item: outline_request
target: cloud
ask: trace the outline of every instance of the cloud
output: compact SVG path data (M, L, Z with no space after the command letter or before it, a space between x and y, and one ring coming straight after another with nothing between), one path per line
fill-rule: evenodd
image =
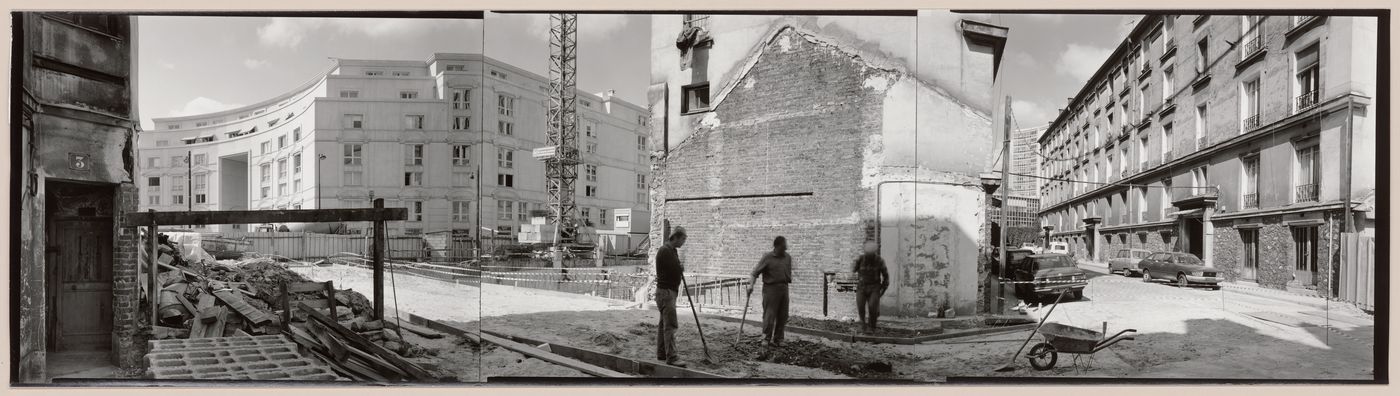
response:
M1017 99L1012 102L1012 109L1015 121L1015 127L1022 129L1026 129L1044 125L1052 121L1057 114L1054 109L1048 107L1035 102Z
M162 68L168 70L175 70L176 66L172 63L167 61L161 60L162 61L158 61L158 65Z
M1027 68L1035 68L1037 64L1034 58L1028 52L1021 52L1014 52L1009 55L1009 60L1015 65Z
M372 39L395 37L407 37L419 35L439 29L457 27L464 21L447 19L393 19L371 18L280 18L273 18L265 25L257 29L259 40L262 44L275 47L295 48L311 34L328 31L338 34L361 36Z
M268 66L269 62L264 60L246 59L243 62L243 64L246 68L256 70Z
M1074 78L1076 83L1081 85L1091 77L1105 61L1112 50L1110 49L1075 43L1070 43L1066 48L1054 66L1057 72Z
M583 14L578 16L577 23L577 33L580 40L601 40L608 39L614 34L620 31L630 22L629 15L615 14ZM543 40L548 41L548 33L552 25L548 14L534 14L529 16L528 28L531 34Z
M205 114L227 110L243 106L240 104L228 104L212 99L200 96L185 104L183 108L170 114L171 117L178 117Z

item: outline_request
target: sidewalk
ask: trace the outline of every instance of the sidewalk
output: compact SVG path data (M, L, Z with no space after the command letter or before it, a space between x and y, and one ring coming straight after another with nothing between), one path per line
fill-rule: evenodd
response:
M1249 282L1233 281L1231 282L1220 282L1222 289L1226 291L1258 297L1285 301L1290 303L1312 307L1321 310L1336 310L1345 307L1345 311L1361 311L1349 303L1338 301L1330 301L1310 290L1283 290L1266 288L1257 284ZM1096 262L1081 259L1077 261L1080 268L1102 274L1108 274L1108 267L1106 262Z

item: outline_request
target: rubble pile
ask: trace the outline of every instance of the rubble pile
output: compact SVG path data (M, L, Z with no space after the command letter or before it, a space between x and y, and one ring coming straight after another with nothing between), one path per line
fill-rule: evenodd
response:
M286 333L301 346L347 377L364 380L394 381L401 380L432 381L441 376L436 372L438 349L424 347L405 338L420 340L443 338L444 334L414 326L390 327L380 320L374 320L372 301L354 290L328 290L316 287L314 282L289 269L286 263L269 258L246 254L238 259L216 260L198 247L182 246L165 234L158 234L156 261L160 271L157 275L156 323L151 326L151 339L192 339L281 334ZM142 270L150 269L148 254L142 254ZM145 300L149 294L144 275L141 294ZM286 286L301 284L285 294ZM305 304L321 300L315 308Z

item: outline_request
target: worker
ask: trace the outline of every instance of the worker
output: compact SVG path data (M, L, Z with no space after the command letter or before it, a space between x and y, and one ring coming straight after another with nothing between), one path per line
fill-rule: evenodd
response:
M677 226L657 253L656 260L656 287L655 298L660 317L658 326L657 349L657 358L667 364L680 367L686 367L685 363L679 359L674 340L674 335L679 325L676 312L676 303L684 269L676 250L685 244L687 236L684 228Z
M889 283L889 276L885 262L878 254L879 248L875 241L866 241L863 248L864 253L854 261L852 271L858 275L859 279L857 286L857 308L864 332L874 332L877 327L877 322L879 314L879 302Z
M782 236L777 236L773 242L773 250L763 256L752 272L751 279L747 292L751 294L760 274L764 281L762 301L763 313L763 327L764 343L769 346L781 348L784 337L784 330L788 320L789 300L788 289L792 279L792 263L791 256L786 253L787 249L786 239Z

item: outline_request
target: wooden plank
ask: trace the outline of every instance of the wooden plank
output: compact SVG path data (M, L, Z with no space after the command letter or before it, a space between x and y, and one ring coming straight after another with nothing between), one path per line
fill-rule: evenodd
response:
M394 366L403 370L409 374L410 379L435 382L436 378L416 364L404 360L394 352L389 351L378 345L373 343L341 325L337 322L304 304L299 304L300 309L306 312L311 319L325 326L355 347L369 352L376 356L389 362Z
M559 355L528 345L493 335L484 333L480 336L483 341L491 343L521 354L548 362L568 367L593 376L605 378L632 378L632 376L623 373Z
M481 342L480 337L476 334L471 333L467 330L451 326L412 314L408 314L409 321L414 324L423 326L427 328L460 337L466 338L477 344Z
M203 321L207 314L211 313L215 303L215 298L209 294L202 294L196 306L196 310L192 313L196 319L192 323L190 338L192 339L205 338L207 324Z
M236 312L245 317L255 325L259 325L270 322L274 320L273 316L254 307L249 304L239 295L231 292L232 289L214 291L213 295L222 301Z
M384 221L375 221L373 224L373 241L372 260L373 266L372 270L373 280L372 284L373 290L373 318L382 320L384 311L384 281L383 276L386 245L386 225ZM373 204L374 208L384 208L384 201L381 197L374 200Z
M385 321L386 326L397 327L401 329L429 339L436 339L446 337L443 333L436 331L410 323L404 323L389 321Z
M407 219L407 208L385 208L381 206L377 208L338 209L323 209L232 211L202 211L140 212L127 214L122 224L123 227L149 226L153 224L164 225L203 225L236 224L285 223L352 222L375 221L395 221Z
M323 291L326 285L322 282L294 282L286 284L287 292L290 293L302 293L316 291Z
M214 337L223 337L227 326L229 322L229 311L226 307L218 306L213 308L214 312L214 324L206 328L206 336L211 338Z

